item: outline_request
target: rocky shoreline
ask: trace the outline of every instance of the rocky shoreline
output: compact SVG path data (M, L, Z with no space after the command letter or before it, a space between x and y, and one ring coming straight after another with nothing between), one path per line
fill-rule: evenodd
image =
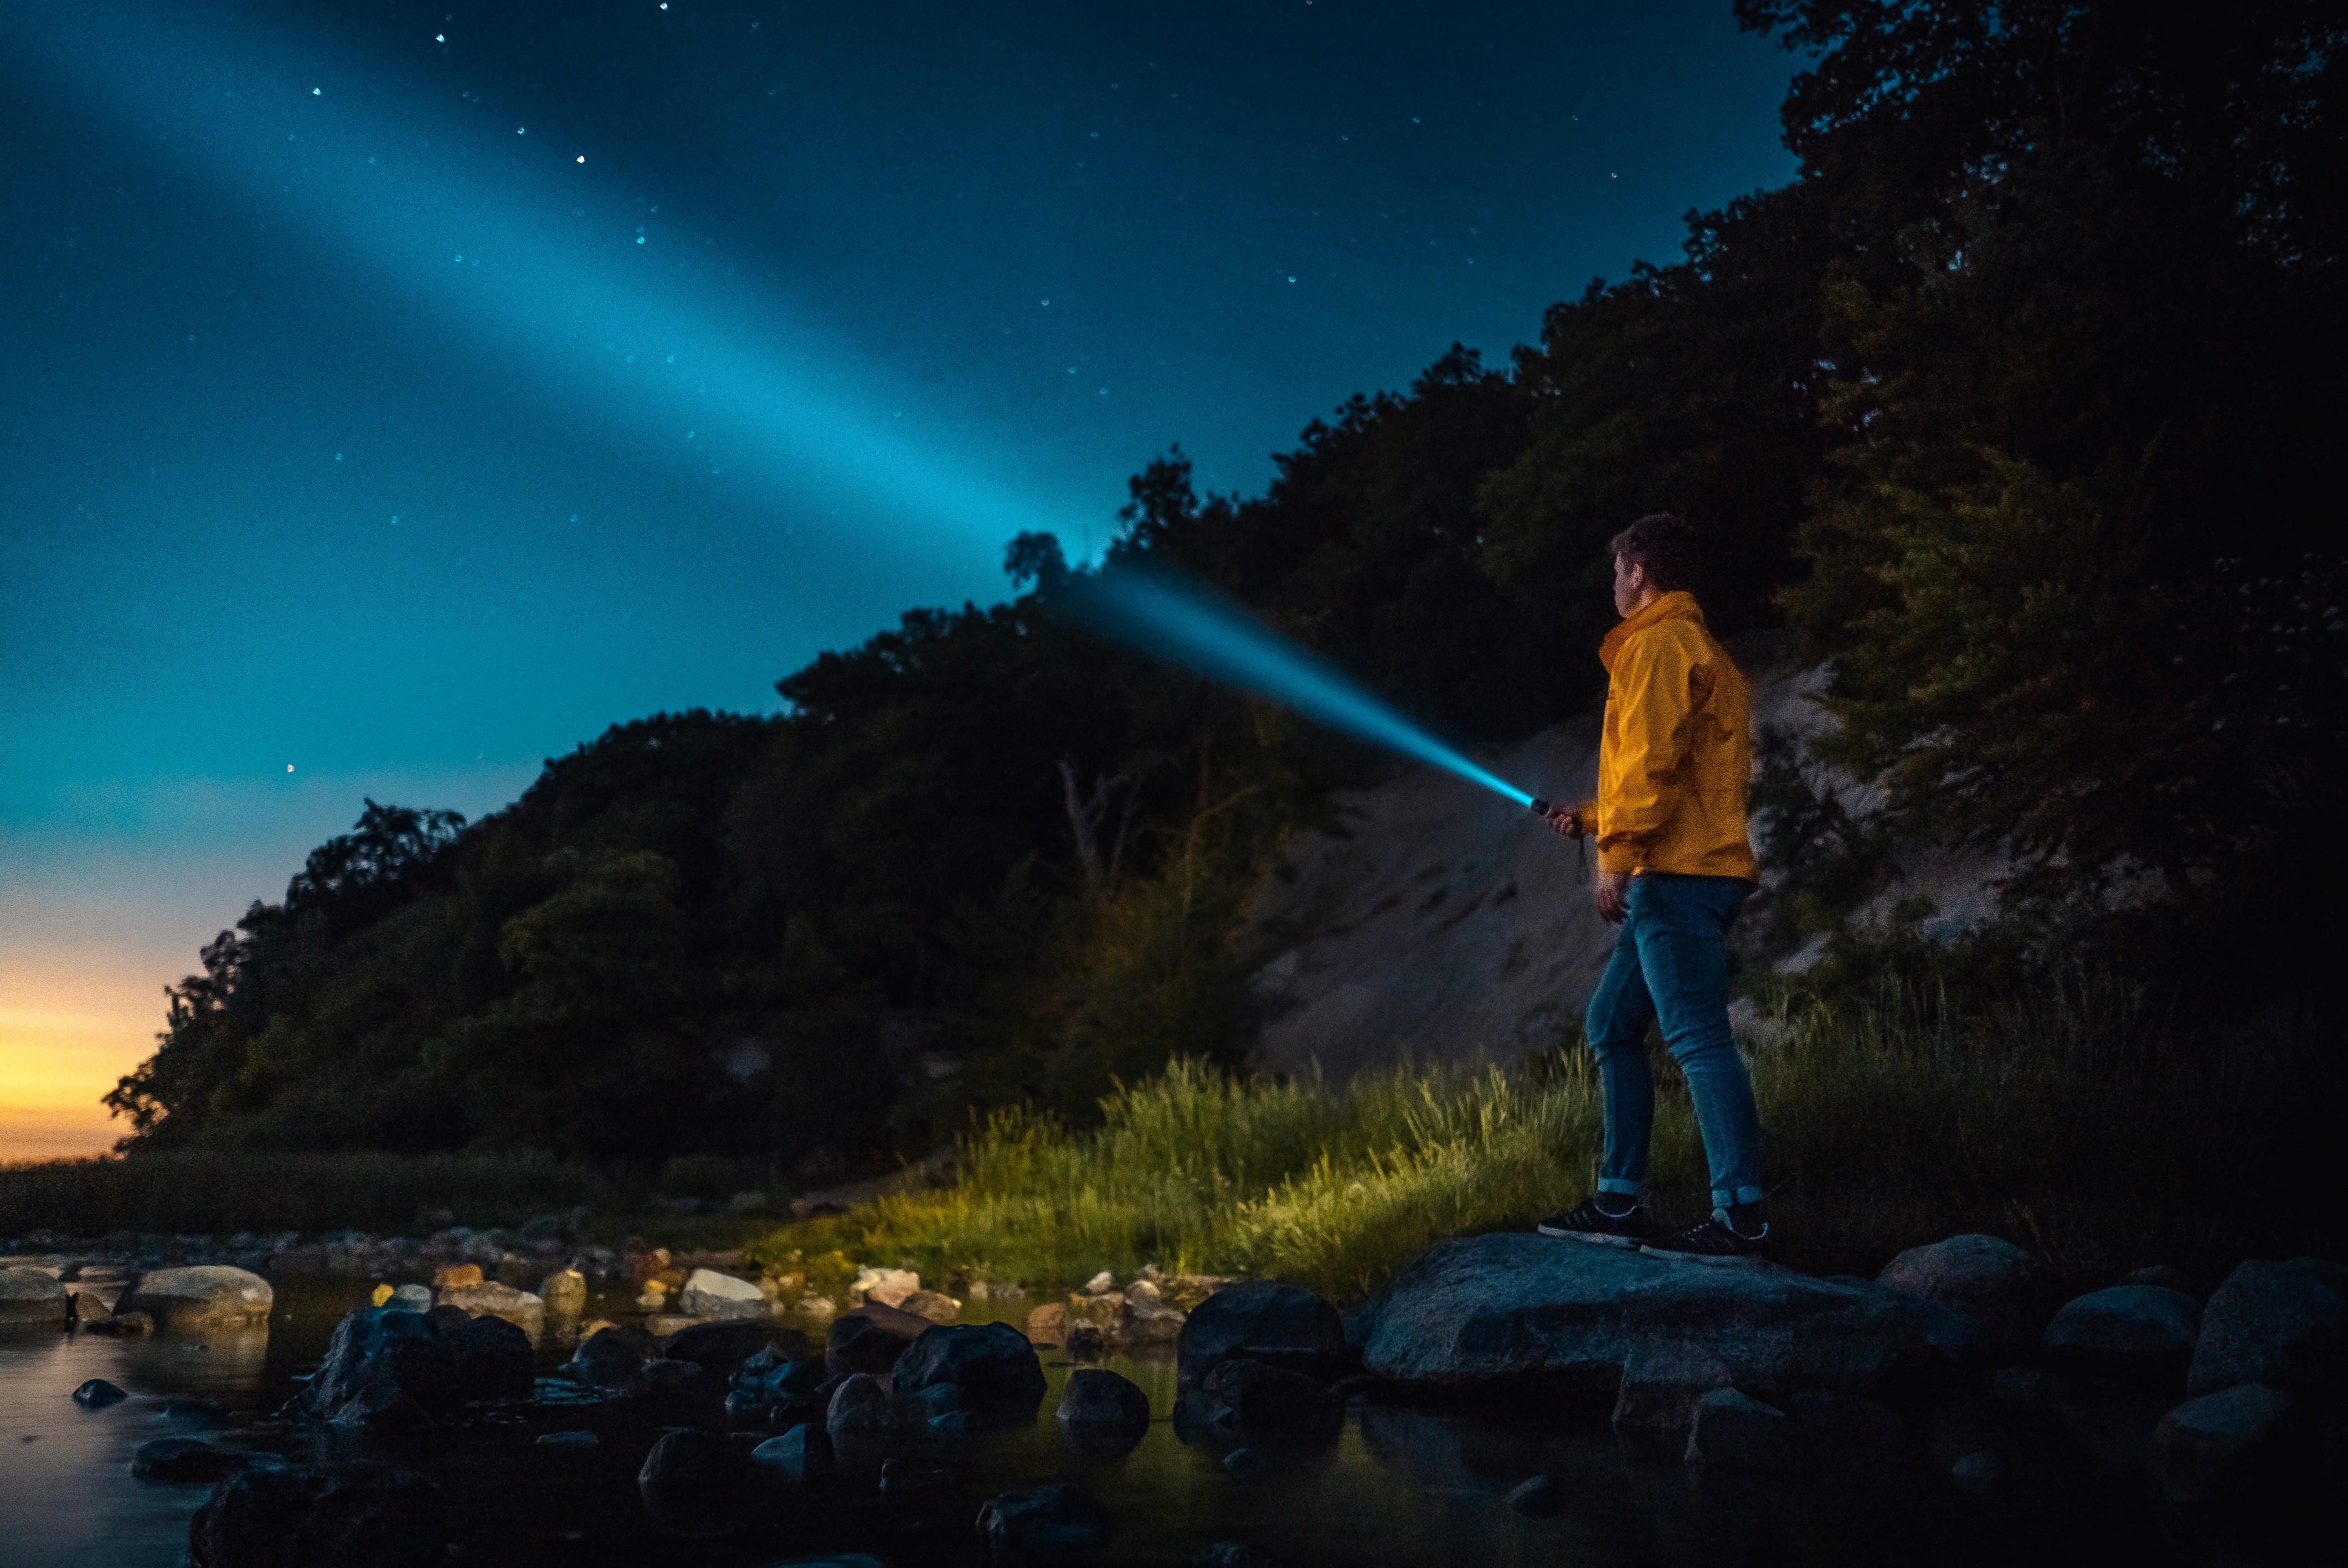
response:
M1909 1467L1980 1500L2014 1500L2089 1481L2186 1511L2255 1509L2305 1494L2347 1454L2344 1272L2317 1258L2242 1263L2204 1300L2163 1270L2063 1301L2037 1260L2008 1241L1968 1235L1900 1255L1875 1279L1817 1278L1774 1266L1717 1267L1513 1233L1440 1242L1349 1314L1291 1285L1148 1274L1120 1286L1107 1276L1026 1310L1023 1324L955 1322L963 1303L905 1270L863 1267L849 1279L845 1311L789 1276L634 1244L620 1250L453 1227L412 1244L366 1238L271 1245L269 1260L341 1259L344 1272L430 1273L430 1282L379 1280L374 1303L344 1317L324 1359L279 1420L353 1456L305 1464L195 1437L147 1444L133 1468L143 1477L214 1481L191 1532L191 1562L208 1568L277 1562L290 1539L324 1561L386 1563L439 1553L453 1527L423 1457L448 1433L510 1429L525 1465L560 1466L588 1451L627 1458L647 1520L670 1535L725 1534L785 1510L871 1511L876 1531L952 1506L968 1440L1041 1414L1046 1351L1076 1362L1054 1417L1076 1453L1116 1455L1134 1446L1158 1413L1240 1478L1281 1444L1334 1442L1349 1401L1527 1399L1604 1411L1626 1449L1717 1473ZM37 1272L0 1266L0 1316L64 1326L67 1317L171 1334L267 1317L270 1283L237 1264L183 1262L131 1275L102 1256ZM1085 1549L1107 1539L1115 1521L1079 1483L1056 1482L992 1495L964 1529L1010 1553ZM1174 1358L1175 1408L1155 1413L1143 1389L1091 1361L1110 1348ZM582 1320L591 1287L635 1289L636 1321ZM1529 1513L1553 1501L1556 1478L1528 1476L1509 1500ZM551 1335L572 1351L554 1376L540 1376L540 1347ZM110 1267L123 1276L119 1299L78 1306ZM509 1282L544 1266L537 1291Z

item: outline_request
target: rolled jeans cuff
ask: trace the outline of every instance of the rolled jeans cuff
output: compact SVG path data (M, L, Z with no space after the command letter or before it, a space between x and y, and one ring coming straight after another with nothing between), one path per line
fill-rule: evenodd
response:
M1610 1177L1601 1177L1596 1184L1596 1190L1606 1194L1636 1197L1641 1194L1641 1184L1633 1181Z
M1756 1184L1731 1189L1713 1189L1711 1196L1715 1206L1724 1208L1731 1206L1756 1204L1763 1200L1765 1191Z

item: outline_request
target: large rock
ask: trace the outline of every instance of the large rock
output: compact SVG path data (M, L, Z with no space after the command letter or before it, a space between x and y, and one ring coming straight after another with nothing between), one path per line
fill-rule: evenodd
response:
M810 1423L799 1423L779 1436L765 1440L751 1451L750 1459L757 1473L796 1482L819 1480L832 1472L832 1453L829 1435L823 1427Z
M2240 1265L2209 1298L2188 1375L2188 1395L2199 1396L2244 1383L2259 1383L2296 1394L2317 1396L2338 1392L2348 1367L2348 1271L2332 1262L2310 1257L2283 1262L2252 1260Z
M535 1383L535 1354L529 1336L511 1323L499 1317L485 1316L470 1319L453 1334L444 1334L457 1356L459 1380L465 1399L520 1399L530 1398Z
M825 1428L835 1448L890 1430L895 1420L889 1388L874 1376L859 1373L846 1377L833 1391L825 1413Z
M631 1325L609 1327L597 1331L581 1343L570 1361L571 1376L592 1388L617 1392L642 1389L644 1367L657 1348L652 1336L642 1327Z
M187 1562L191 1568L411 1568L445 1560L447 1533L438 1489L424 1477L380 1463L358 1461L321 1466L247 1466L221 1482L191 1521Z
M1784 1470L1797 1468L1803 1458L1801 1436L1794 1423L1778 1409L1733 1389L1719 1389L1706 1394L1694 1407L1685 1453L1687 1463L1732 1469Z
M1907 1298L1873 1284L1827 1281L1775 1267L1725 1269L1514 1232L1440 1242L1423 1254L1348 1321L1369 1373L1401 1381L1451 1389L1535 1378L1596 1393L1617 1392L1622 1369L1639 1347L1675 1343L1697 1347L1727 1366L1737 1387L1775 1396L1809 1386L1867 1392L1926 1349L1921 1318ZM1191 1317L1193 1326L1212 1307L1235 1291L1214 1296Z
M1200 1380L1217 1363L1234 1356L1283 1365L1302 1372L1332 1375L1343 1362L1347 1329L1332 1306L1310 1291L1277 1282L1261 1281L1235 1286L1210 1296L1187 1316L1176 1337L1179 1381L1186 1385Z
M1889 1289L1960 1309L1979 1323L1990 1353L2009 1355L2026 1348L2035 1341L2044 1319L2045 1272L2029 1254L2012 1242L1985 1235L1968 1234L1900 1253L1879 1272L1877 1282Z
M1147 1393L1136 1384L1117 1373L1102 1368L1079 1368L1070 1372L1056 1418L1066 1427L1138 1434L1148 1426L1152 1415Z
M225 1266L201 1266L149 1271L115 1304L116 1314L142 1311L162 1330L183 1330L263 1324L269 1319L274 1295L267 1280L247 1270Z
M29 1268L13 1267L0 1270L0 1324L64 1325L67 1318L71 1292L56 1278L46 1273Z
M2201 1305L2184 1293L2159 1286L2116 1286L2084 1295L2065 1304L2044 1330L2044 1343L2051 1362L2069 1375L2157 1382L2181 1378L2195 1347L2201 1319Z
M2291 1410L2291 1399L2278 1390L2260 1383L2244 1383L2187 1401L2162 1417L2152 1436L2153 1468L2164 1497L2172 1503L2198 1503L2217 1501L2240 1491L2275 1441Z
M919 1337L937 1327L923 1318L875 1303L834 1318L827 1332L826 1364L833 1373L861 1372L878 1374L889 1371L908 1347Z
M977 1529L998 1554L1074 1553L1101 1544L1109 1537L1112 1522L1109 1515L1086 1489L1076 1483L1057 1483L1001 1493L987 1500L978 1515Z
M427 1317L389 1307L360 1307L339 1322L322 1366L299 1397L298 1409L314 1417L345 1426L413 1426L456 1408L466 1395L459 1353Z
M772 1317L772 1306L755 1283L704 1267L694 1269L685 1280L679 1299L679 1310L686 1316L721 1321L764 1320Z
M1046 1380L1035 1350L1023 1333L1006 1323L932 1327L914 1339L893 1368L893 1388L899 1395L915 1394L936 1385L951 1384L959 1389L964 1408L1032 1411L1043 1402Z
M545 1311L543 1301L536 1295L499 1282L492 1282L448 1287L440 1292L439 1306L458 1307L469 1317L494 1316L508 1321L535 1339L543 1332Z

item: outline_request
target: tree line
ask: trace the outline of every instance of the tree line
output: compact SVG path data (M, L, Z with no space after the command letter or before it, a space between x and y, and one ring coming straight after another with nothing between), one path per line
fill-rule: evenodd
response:
M2154 974L2188 967L2271 988L2333 940L2348 636L2337 502L2348 126L2338 95L2348 26L2330 5L1735 0L1736 17L1800 57L1781 115L1797 178L1689 218L1682 255L1557 303L1502 367L1455 344L1404 392L1356 396L1305 429L1261 496L1199 496L1179 449L1138 474L1110 554L1198 576L1455 739L1506 740L1583 709L1599 691L1610 536L1643 510L1678 510L1711 539L1706 611L1723 631L1789 622L1831 666L1825 758L1882 787L1870 835L2001 847L2013 856L2011 950L2048 962L2085 942ZM1047 536L1010 547L1005 602L906 612L897 627L783 678L779 717L677 712L613 726L483 821L370 802L354 831L318 848L278 904L255 904L176 988L157 1051L108 1096L139 1147L526 1148L602 1162L655 1162L687 1151L766 1157L807 1176L865 1166L953 1133L973 1108L1025 1101L1070 1115L1179 1055L1241 1064L1251 1035L1234 917L1290 834L1325 822L1329 790L1378 764L1343 742L1096 640L1054 609L1072 569ZM1779 795L1779 856L1825 842Z

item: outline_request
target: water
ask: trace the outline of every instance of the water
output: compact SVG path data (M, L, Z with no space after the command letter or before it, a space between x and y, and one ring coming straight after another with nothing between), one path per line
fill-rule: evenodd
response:
M422 1448L353 1449L346 1440L265 1419L322 1353L340 1313L365 1299L365 1280L283 1282L269 1328L204 1337L119 1340L15 1329L0 1334L0 1563L75 1563L79 1568L168 1568L180 1563L202 1487L135 1482L127 1470L133 1450L150 1438L182 1434L307 1459L328 1448L382 1453L434 1474L446 1490L462 1546L454 1561L640 1565L686 1551L711 1568L757 1568L827 1552L870 1552L894 1564L979 1564L987 1561L969 1526L984 1497L1017 1486L1082 1476L1118 1522L1101 1563L1183 1564L1214 1541L1244 1541L1277 1563L1473 1565L1980 1562L1996 1555L2094 1550L2153 1562L2193 1560L2173 1535L2155 1535L2152 1507L2085 1497L2068 1512L2027 1513L1974 1502L1921 1467L1790 1477L1692 1476L1677 1462L1634 1460L1605 1429L1603 1411L1497 1406L1443 1408L1354 1399L1334 1436L1297 1445L1176 1431L1170 1361L1116 1356L1105 1363L1141 1385L1159 1417L1130 1454L1101 1460L1073 1451L1050 1417L1070 1368L1046 1351L1049 1394L1038 1420L1005 1431L922 1444L934 1462L960 1472L953 1500L925 1514L865 1496L815 1508L785 1492L742 1535L679 1542L645 1520L633 1478L666 1414L640 1400L588 1411L546 1408L435 1433ZM1567 1506L1550 1518L1526 1517L1505 1503L1508 1490L1542 1471L1559 1479ZM234 1411L234 1424L214 1434L164 1417L160 1402L178 1396L211 1399ZM603 1448L567 1463L530 1446L535 1433L585 1425L604 1432ZM92 1376L116 1381L134 1398L108 1409L83 1410L69 1395ZM1226 1471L1221 1457L1242 1440L1263 1450L1265 1469L1247 1480Z
M1085 620L1097 630L1218 681L1278 702L1305 716L1403 755L1443 769L1524 807L1533 804L1532 794L1486 770L1365 692L1332 667L1267 630L1241 610L1162 574L1119 567L1091 576L1074 587L1073 599Z

